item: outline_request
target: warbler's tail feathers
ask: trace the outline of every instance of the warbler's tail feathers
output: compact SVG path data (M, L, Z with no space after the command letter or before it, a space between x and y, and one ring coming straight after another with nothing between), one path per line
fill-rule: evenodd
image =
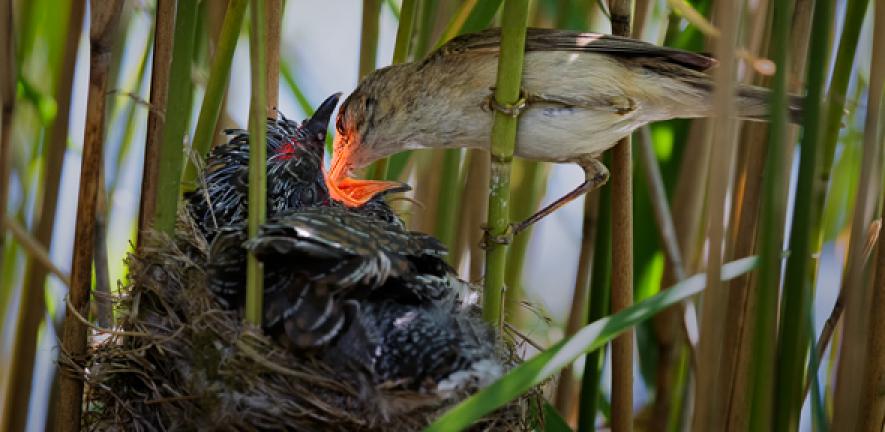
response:
M766 121L770 120L770 101L772 93L769 89L761 87L743 85L738 87L737 91L738 103L738 117L748 120ZM804 97L797 95L788 95L788 103L787 108L789 121L796 124L801 123L803 115L803 109Z

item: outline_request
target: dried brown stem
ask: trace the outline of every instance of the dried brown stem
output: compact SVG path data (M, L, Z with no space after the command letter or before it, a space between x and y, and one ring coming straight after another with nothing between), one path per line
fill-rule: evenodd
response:
M266 103L269 116L273 116L279 103L280 46L281 42L281 24L283 12L283 7L282 0L268 0L265 9L265 21L267 24L266 34L267 38L266 47L266 77L265 81L266 87Z
M628 137L621 140L612 150L611 180L612 188L612 247L611 312L615 313L633 304L633 267L632 168L631 141ZM616 432L633 431L633 330L628 330L612 342L612 371L611 418L612 430ZM630 0L609 0L609 8L613 35L630 36L631 4Z
M869 407L861 396L876 392L868 389L873 383L869 380L876 376L876 370L871 374L866 370L869 365L883 362L882 358L868 359L868 339L874 316L877 321L883 317L872 315L873 287L866 283L866 260L864 254L864 239L876 208L875 201L881 197L882 175L882 143L878 132L885 81L885 57L873 54L872 59L869 89L869 97L864 129L863 158L853 217L843 288L845 295L844 329L839 362L837 369L833 424L844 430L881 430L882 418L860 409ZM872 53L882 53L885 49L885 10L879 1L876 8ZM866 424L875 427L862 429L860 424Z
M163 114L165 112L172 56L174 23L175 15L175 0L157 0L154 37L153 62L150 90L150 103L153 108L148 113L143 174L139 212L137 245L140 249L143 245L145 230L152 225L152 220L156 212L157 180L159 169L160 148L162 143L165 120Z
M88 309L94 247L96 200L98 192L98 176L102 161L106 98L112 38L124 2L120 0L92 1L90 19L91 26L90 33L90 74L85 128L73 254L71 269L71 286L67 297L77 312L84 315ZM83 386L82 377L64 373L60 379L58 426L61 431L78 431L80 426ZM67 316L63 325L62 351L76 362L82 361L86 349L87 327L71 316Z
M712 152L710 172L717 174L710 179L710 211L708 217L708 261L706 288L703 299L701 319L701 335L698 350L697 396L695 400L695 413L693 421L693 430L722 430L724 423L722 400L719 396L719 391L724 390L727 384L719 377L723 354L722 340L726 324L721 318L727 310L727 292L723 290L720 276L725 229L723 225L726 194L730 180L735 152L736 123L733 119L735 110L733 94L737 63L735 53L739 23L734 17L740 16L741 5L737 2L717 3L717 15L722 21L721 37L716 40L716 53L721 65L715 72L714 108L717 115L713 122Z
M31 236L24 227L23 227L14 219L8 216L4 216L2 223L3 228L9 231L12 236L33 260L38 262L67 286L70 286L70 279L68 274L67 274L52 262L48 250L36 239Z
M4 217L8 201L9 181L11 173L12 120L15 102L16 72L16 60L13 15L13 0L5 0L0 5L0 59L3 63L0 67L0 220ZM0 250L3 250L4 235L0 233Z

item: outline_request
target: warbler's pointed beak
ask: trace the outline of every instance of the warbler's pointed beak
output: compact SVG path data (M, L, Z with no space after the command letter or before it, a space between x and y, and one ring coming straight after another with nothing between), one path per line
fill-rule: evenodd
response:
M320 140L325 139L325 135L328 128L332 113L337 105L338 101L342 94L340 91L327 98L316 110L312 117L307 122L307 128L314 136L321 137Z
M403 183L391 181L369 180L365 180L343 177L336 179L329 175L325 175L325 181L329 192L333 199L343 203L349 207L358 207L363 205L379 194L395 192L405 192L412 188L408 185Z

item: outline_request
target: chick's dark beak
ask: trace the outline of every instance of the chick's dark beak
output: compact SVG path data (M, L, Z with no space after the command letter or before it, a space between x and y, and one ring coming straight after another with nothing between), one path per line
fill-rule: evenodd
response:
M340 91L327 98L317 109L311 118L308 120L307 127L311 134L321 140L324 140L332 114L342 94Z

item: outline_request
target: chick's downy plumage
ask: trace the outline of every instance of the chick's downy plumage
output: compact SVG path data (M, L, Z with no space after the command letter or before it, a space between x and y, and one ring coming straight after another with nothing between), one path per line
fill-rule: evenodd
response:
M340 372L373 386L403 387L445 396L486 384L502 372L492 333L458 296L470 290L468 284L458 279L444 259L447 250L432 236L406 230L401 221L382 199L374 199L354 209L331 200L322 180L323 134L337 95L325 101L314 116L299 125L284 119L268 121L268 219L254 239L248 239L245 226L248 155L248 132L237 130L231 142L212 151L203 188L188 197L189 210L210 240L209 253L210 288L225 307L241 310L245 297L246 250L251 250L264 264L265 275L263 325L265 331L294 353L318 357Z

